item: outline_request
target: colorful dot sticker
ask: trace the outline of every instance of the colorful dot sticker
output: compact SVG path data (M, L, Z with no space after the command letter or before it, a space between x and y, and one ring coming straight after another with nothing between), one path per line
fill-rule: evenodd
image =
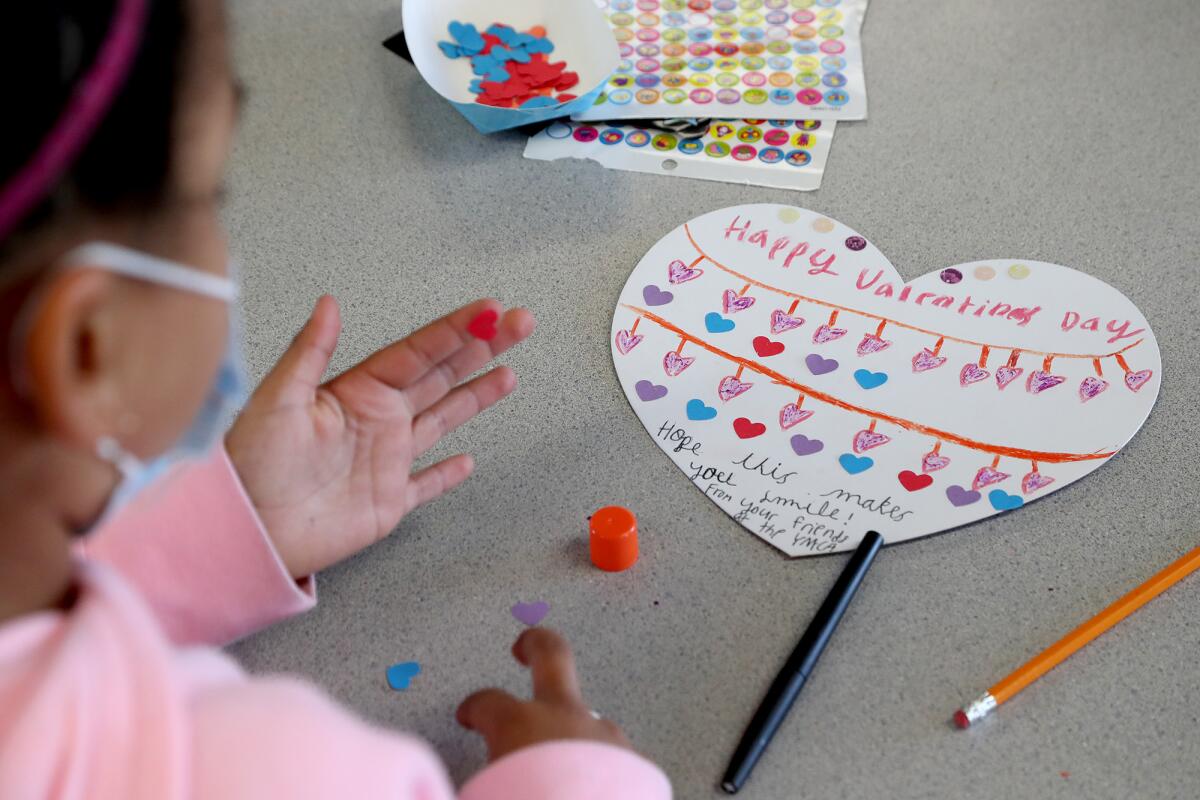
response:
M857 236L850 236L844 241L847 248L853 251L861 251L866 247L867 243L863 237Z
M816 231L822 233L827 233L832 231L835 227L835 223L831 220L827 218L818 218L812 222L812 228Z
M1023 264L1012 264L1007 271L1009 276L1016 280L1020 280L1024 279L1030 275L1030 268Z
M975 268L973 274L976 279L983 281L988 281L992 279L996 276L996 272L993 267L984 265Z
M786 207L780 210L778 215L780 220L787 224L792 224L799 220L801 216L801 213L798 208Z
M621 47L622 64L617 74L645 76L635 84L632 80L613 85L614 90L628 90L629 95L606 95L581 117L594 120L609 119L604 107L635 102L642 106L671 106L669 115L711 116L713 101L728 107L727 116L751 116L748 106L770 104L785 112L811 107L841 114L836 118L859 119L865 90L862 80L859 28L868 0L602 0L598 0ZM685 89L684 84L711 91L668 96L661 89ZM668 80L667 76L680 76L684 81Z

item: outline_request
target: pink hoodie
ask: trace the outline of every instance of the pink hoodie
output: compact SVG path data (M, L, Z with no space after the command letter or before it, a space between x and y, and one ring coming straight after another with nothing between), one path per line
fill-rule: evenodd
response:
M224 643L311 607L316 602L311 579L297 585L284 570L224 451L181 470L145 495L86 543L85 559L78 567L80 594L70 612L43 611L0 625L0 797L9 800L76 798L143 800L263 798L388 798L392 800L451 800L455 794L436 755L419 740L366 725L305 682L284 678L251 679L230 658L208 645ZM634 753L599 743L563 740L521 750L484 769L464 786L459 800L657 800L671 797L669 782L657 767Z

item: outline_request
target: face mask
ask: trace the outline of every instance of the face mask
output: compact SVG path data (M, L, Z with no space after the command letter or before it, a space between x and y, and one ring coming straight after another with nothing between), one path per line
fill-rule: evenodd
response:
M247 395L243 361L240 350L240 328L235 301L237 294L236 282L231 278L224 278L111 244L91 243L78 248L67 256L68 264L99 268L133 278L224 301L229 305L230 326L225 354L205 401L189 428L171 450L146 463L125 450L113 437L105 437L96 443L97 455L117 468L122 477L96 524L102 522L167 471L175 462L204 455L220 439L225 427L244 403Z

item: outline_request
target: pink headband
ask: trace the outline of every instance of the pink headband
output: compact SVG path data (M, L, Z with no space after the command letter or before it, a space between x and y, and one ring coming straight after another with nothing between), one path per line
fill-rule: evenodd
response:
M74 88L62 112L29 161L0 191L0 242L12 231L20 221L51 189L84 147L102 120L126 78L140 42L146 14L146 0L117 0L110 27L93 64Z

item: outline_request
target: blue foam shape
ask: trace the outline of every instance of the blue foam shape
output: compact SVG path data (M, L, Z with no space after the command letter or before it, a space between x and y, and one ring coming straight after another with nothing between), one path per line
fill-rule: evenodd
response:
M537 41L537 37L527 33L519 33L512 37L511 41L505 43L515 47L525 47L533 42Z
M510 80L510 74L503 63L499 64L484 77L488 81L499 83L504 83Z
M510 44L517 35L516 31L512 27L498 24L494 24L486 30L486 32L500 39L506 45Z
M481 77L471 81L470 87L470 91L475 94L482 94L483 92L482 84L483 80Z
M443 41L438 43L438 47L441 49L445 56L452 59L456 59L461 57L465 54L457 44Z
M531 56L526 50L517 48L508 51L510 60L522 63L529 63L531 60Z
M472 53L478 53L487 45L473 24L457 22L450 22L449 27L449 33L459 44L463 50Z
M557 100L549 96L534 96L518 107L522 109L550 107L556 106L560 104Z
M550 54L555 48L554 44L548 39L536 39L531 43L523 47L525 51L532 54Z

